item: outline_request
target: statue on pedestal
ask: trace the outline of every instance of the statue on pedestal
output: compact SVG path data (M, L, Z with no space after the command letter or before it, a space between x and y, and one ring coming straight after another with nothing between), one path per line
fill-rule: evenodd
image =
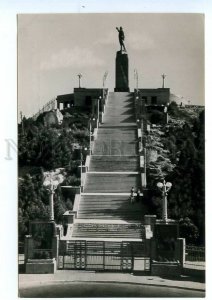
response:
M119 33L119 41L121 49L120 50L122 53L123 49L126 53L126 47L125 49L124 41L125 37L124 32L121 26L120 29L117 27L116 28Z

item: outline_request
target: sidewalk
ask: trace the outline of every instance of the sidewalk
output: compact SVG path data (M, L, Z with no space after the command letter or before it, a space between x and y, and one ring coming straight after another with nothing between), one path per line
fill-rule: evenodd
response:
M124 283L154 286L159 286L188 289L199 291L205 291L205 283L199 282L196 278L192 278L187 276L182 276L179 278L175 278L171 279L158 277L154 276L141 276L135 273L134 274L124 273L107 273L83 271L59 270L54 274L19 274L19 288L27 288L49 284L55 284L61 282L79 282L112 283Z

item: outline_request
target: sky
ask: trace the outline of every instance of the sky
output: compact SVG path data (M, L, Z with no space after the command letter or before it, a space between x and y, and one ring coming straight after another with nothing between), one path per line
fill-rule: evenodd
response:
M129 60L129 83L131 92L135 87L134 68L138 73L138 87L143 88L157 88L162 87L162 81L161 74L166 73L165 87L169 87L172 93L178 95L193 104L204 104L204 14L185 14L111 13L93 13L91 14L18 14L18 111L29 117L38 111L44 104L62 94L72 93L74 87L78 87L78 79L77 74L82 73L81 86L89 88L102 88L103 74L108 71L106 86L113 92L115 85L115 61L116 53L119 49L118 34L116 27L122 26L125 33L125 43Z

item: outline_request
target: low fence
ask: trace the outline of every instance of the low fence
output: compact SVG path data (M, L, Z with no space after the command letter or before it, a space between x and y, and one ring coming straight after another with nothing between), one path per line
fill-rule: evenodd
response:
M185 262L184 267L186 267L191 268L204 270L205 268L205 247L191 246L186 246L185 257Z
M135 270L138 271L150 271L150 258L145 255L144 242L131 242L93 241L71 240L72 241L67 241L60 247L58 265L59 269L85 270L102 271L112 271L131 272Z

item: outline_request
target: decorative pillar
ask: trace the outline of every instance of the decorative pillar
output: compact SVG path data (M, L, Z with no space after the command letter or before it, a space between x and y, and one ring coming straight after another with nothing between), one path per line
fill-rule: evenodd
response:
M34 246L33 239L31 235L27 235L25 236L24 247L24 259L25 263L26 263L28 259L32 259L33 257L33 252Z

